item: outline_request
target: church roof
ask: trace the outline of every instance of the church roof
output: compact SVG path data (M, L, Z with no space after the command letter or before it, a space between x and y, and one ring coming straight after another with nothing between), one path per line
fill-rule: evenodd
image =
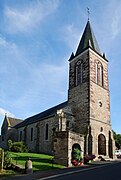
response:
M90 47L95 51L101 55L101 52L98 44L94 34L91 27L89 19L87 23L84 31L78 46L75 56L79 55L82 51L89 47Z
M67 106L68 101L67 101L63 103L62 103L51 108L38 114L37 114L26 119L22 122L19 124L15 126L15 128L19 128L33 123L46 119L54 116L57 112L57 110L61 109Z
M9 126L12 127L22 122L23 120L15 118L9 117L7 117L8 123Z

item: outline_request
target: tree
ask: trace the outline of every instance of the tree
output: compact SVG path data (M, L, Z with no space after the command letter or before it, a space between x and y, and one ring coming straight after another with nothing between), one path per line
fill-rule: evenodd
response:
M114 141L115 139L115 144L118 149L121 149L121 134L115 134L117 133L113 131Z

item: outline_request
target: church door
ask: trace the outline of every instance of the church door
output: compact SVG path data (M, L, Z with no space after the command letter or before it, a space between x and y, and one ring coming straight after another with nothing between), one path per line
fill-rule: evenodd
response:
M106 139L104 135L102 134L101 133L98 137L98 154L101 155L106 155Z

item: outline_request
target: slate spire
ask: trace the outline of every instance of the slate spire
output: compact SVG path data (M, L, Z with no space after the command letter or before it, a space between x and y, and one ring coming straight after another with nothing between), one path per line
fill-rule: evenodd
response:
M77 56L78 55L82 52L84 51L82 50L84 50L89 47L90 47L95 51L101 55L101 52L98 44L94 34L91 27L89 19L88 19L85 29L82 36L79 44L75 55Z

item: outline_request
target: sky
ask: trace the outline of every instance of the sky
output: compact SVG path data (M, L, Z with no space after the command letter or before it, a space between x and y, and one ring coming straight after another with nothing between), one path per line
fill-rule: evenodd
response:
M80 38L84 30L88 18L87 11L88 6L90 9L90 22L102 53L105 52L106 56L109 61L109 83L110 91L111 113L111 119L112 129L117 133L121 133L121 67L121 51L120 47L121 37L121 0L74 0L0 0L0 128L4 119L5 113L9 116L24 119L43 111L67 100L69 72L69 65L68 60L72 52L76 51Z

